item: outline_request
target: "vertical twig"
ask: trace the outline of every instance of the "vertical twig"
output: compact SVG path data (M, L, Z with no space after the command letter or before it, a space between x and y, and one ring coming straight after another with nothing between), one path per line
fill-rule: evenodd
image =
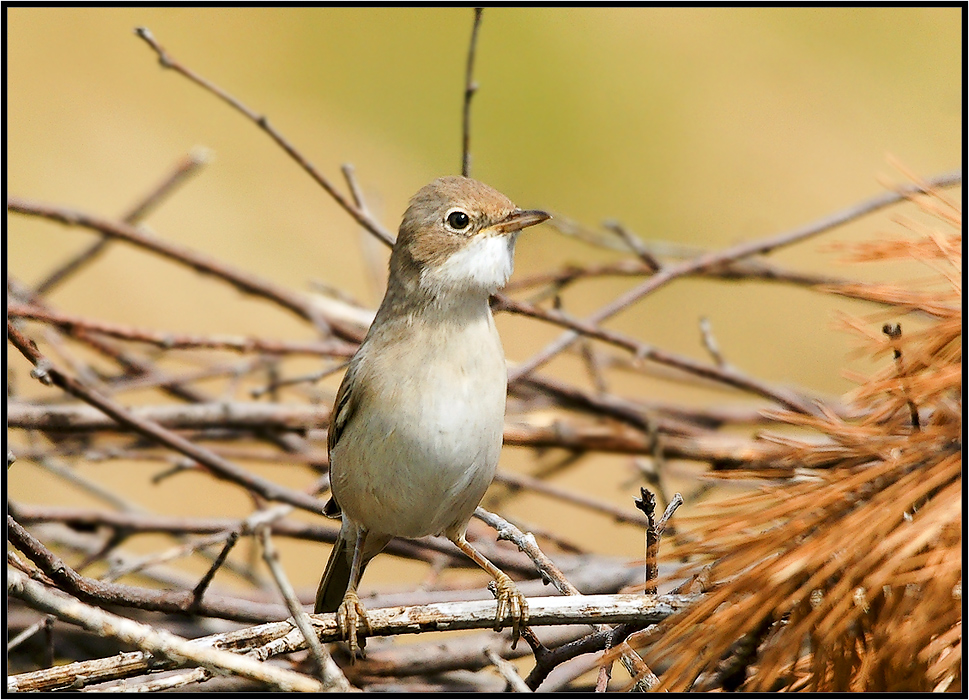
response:
M471 101L478 87L473 78L473 68L476 51L477 40L483 8L474 8L474 19L468 55L463 108L463 127L462 168L461 172L464 177L470 177L471 169L470 140L470 121Z
M644 593L649 594L655 594L657 589L655 582L658 576L657 555L659 537L655 520L656 497L653 493L644 487L640 487L641 497L633 500L636 506L646 516L649 523L645 531L645 553L644 582L645 586Z
M365 261L370 273L368 277L373 295L378 300L382 298L387 282L386 264L379 256L378 252L372 244L367 245L373 241L362 240L362 251L365 257ZM346 163L341 166L342 172L356 206L368 216L372 216L363 197L362 191L357 180L353 164Z
M634 503L638 509L646 515L648 522L646 530L645 586L644 593L649 594L657 594L656 580L658 576L658 566L657 562L659 543L671 517L684 501L681 495L677 492L670 501L658 522L655 517L656 496L649 490L641 486L640 490L641 494L640 498L634 499Z

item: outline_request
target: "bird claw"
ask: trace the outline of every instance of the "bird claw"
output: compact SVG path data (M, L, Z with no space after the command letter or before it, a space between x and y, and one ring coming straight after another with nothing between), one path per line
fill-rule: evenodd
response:
M494 631L501 631L505 617L510 614L512 629L512 648L515 648L520 637L521 631L527 624L528 614L528 606L526 600L510 577L503 573L493 581L493 592L497 600L497 606Z
M359 654L361 658L365 657L364 647L366 642L366 636L372 634L372 628L366 614L366 610L360 602L358 596L354 591L348 590L341 604L336 612L336 620L343 637L348 643L350 650L351 660L355 660ZM358 641L358 626L361 620L366 631L365 635Z

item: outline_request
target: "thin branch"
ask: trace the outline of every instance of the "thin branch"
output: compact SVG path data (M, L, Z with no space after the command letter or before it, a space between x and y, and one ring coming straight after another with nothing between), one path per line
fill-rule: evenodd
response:
M178 162L171 173L128 212L122 217L123 222L132 225L139 223L180 185L197 172L209 161L210 155L206 149L196 148ZM45 295L55 287L101 254L107 247L112 239L103 233L101 239L77 254L57 268L36 286L36 294Z
M224 540L224 545L210 567L192 591L193 597L192 608L196 608L201 605L201 602L207 589L219 568L224 564L230 552L237 542L240 534L236 531L228 533Z
M642 240L619 222L609 221L604 224L606 228L616 233L628 247L642 262L651 274L660 270L662 266L655 257L648 249Z
M718 344L712 330L712 326L708 318L704 316L700 318L699 323L703 345L707 350L718 367L722 368L728 366L721 352Z
M531 299L534 303L579 281L601 277L647 277L656 271L641 260L622 259L614 262L583 265L569 264L557 271L539 272L512 280L503 289L507 293L543 286L549 288L538 298ZM689 276L726 280L752 280L783 283L806 287L830 286L834 287L857 284L857 280L785 269L761 259L745 259L689 274ZM689 251L695 256L701 254L702 249L690 247ZM646 247L646 252L652 255L650 249Z
M782 247L796 243L834 228L905 199L907 195L925 190L925 185L901 187L897 192L887 192L858 203L806 225L773 236L746 242L717 251L704 254L683 262L666 266L647 280L587 317L582 324L592 327L611 317L677 278L755 255L768 253ZM517 366L510 372L509 381L513 381L528 374L546 363L576 340L579 334L576 330L570 330L562 335L529 360ZM962 183L961 171L955 171L927 179L927 187L948 187Z
M48 615L43 617L39 621L28 627L7 642L6 649L8 654L17 647L38 632L49 630L52 617Z
M160 65L164 68L172 69L221 99L259 126L329 194L336 202L362 226L392 248L395 238L367 213L354 205L291 144L274 128L270 125L266 117L255 112L218 86L178 62L161 47L147 28L139 27L135 29L136 35L146 42L158 56Z
M497 530L497 539L509 541L513 543L534 562L543 579L551 583L561 592L565 595L580 595L579 591L565 576L561 571L541 550L531 533L524 533L508 521L478 506L473 515Z
M350 357L357 350L357 345L333 339L322 341L284 341L250 337L223 335L206 336L156 331L53 311L37 306L8 302L7 317L24 318L45 322L71 333L76 329L129 341L149 344L165 349L203 349L228 350L243 353L258 353L276 355L301 354L332 357Z
M471 162L470 143L471 127L470 123L471 117L471 101L479 85L474 81L473 74L474 61L476 53L478 35L483 12L483 8L474 8L474 17L466 67L465 86L463 104L462 135L462 165L461 172L464 177L471 177Z
M484 652L489 661L495 666L499 673L506 682L512 692L521 693L532 692L518 673L517 669L514 665L500 657L493 649L489 647Z
M644 517L635 512L624 509L586 495L573 492L527 475L502 471L496 474L495 481L517 488L527 488L533 491L551 496L563 502L572 503L609 516L618 522L645 526L647 522ZM496 527L500 527L497 521L492 521L481 515L478 511L488 512L479 508L475 515ZM514 527L507 523L502 521L501 527Z
M105 219L76 210L8 196L7 201L8 211L45 218L70 226L77 226L97 231L160 255L204 274L209 274L230 283L242 292L270 300L314 324L326 334L331 330L346 340L361 341L362 336L359 330L340 321L330 322L322 316L310 297L231 266L215 258L160 238L143 230L126 224Z
M283 608L276 605L270 606L245 599L232 599L221 596L209 596L207 600L196 605L194 593L188 590L173 590L163 591L105 582L82 576L51 552L15 520L7 515L7 537L11 544L26 555L52 582L65 591L87 602L172 613L193 613L205 616L248 622L261 622L267 619L278 619Z
M503 295L496 295L495 308L546 321L572 330L562 336L569 335L571 339L553 354L560 352L581 335L602 340L629 350L639 358L647 359L682 370L713 381L724 384L768 398L794 411L815 416L819 410L808 401L789 389L771 386L732 367L719 367L660 349L618 332L601 328L597 323L601 320L577 319L557 309L543 309L526 302L515 300ZM513 383L523 378L540 365L532 366L532 360L511 367L508 382ZM655 274L652 280L664 272Z
M191 518L70 508L56 508L8 503L8 509L17 520L29 524L51 522L63 523L73 528L89 530L98 527L107 527L130 533L213 534L233 530L246 534L252 532L251 517L243 520L228 518ZM449 566L474 568L474 564L451 543L441 538L428 537L419 539L394 538L384 551L389 554L429 562L443 554L449 558ZM339 527L319 522L312 524L286 519L271 523L273 535L314 542L334 543L338 537ZM534 565L524 556L506 549L496 549L483 553L504 571L531 577L535 572Z

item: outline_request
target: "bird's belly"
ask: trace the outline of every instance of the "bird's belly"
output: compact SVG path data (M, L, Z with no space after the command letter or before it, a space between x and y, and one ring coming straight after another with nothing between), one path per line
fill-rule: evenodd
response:
M348 517L372 532L405 537L446 534L465 525L491 482L498 462L502 439L505 385L502 377L499 386L482 386L478 383L448 381L449 392L441 392L439 381L420 387L410 386L405 396L377 397L365 421L350 421L331 455L331 486L338 502Z

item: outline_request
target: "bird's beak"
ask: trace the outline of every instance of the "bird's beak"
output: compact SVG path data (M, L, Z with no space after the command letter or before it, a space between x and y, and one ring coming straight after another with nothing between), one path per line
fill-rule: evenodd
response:
M516 232L528 227L541 223L551 218L551 215L541 210L517 210L489 228L497 234L508 234Z

